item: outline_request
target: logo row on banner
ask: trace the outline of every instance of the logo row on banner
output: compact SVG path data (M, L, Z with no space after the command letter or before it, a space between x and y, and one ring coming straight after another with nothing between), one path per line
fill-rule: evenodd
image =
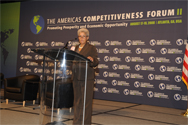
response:
M115 88L111 88L103 87L102 88L101 90L103 94L119 94L123 93L124 96L137 96L141 97L146 95L149 98L155 98L166 99L170 99L169 95L166 94L162 92L158 92L150 91L150 90L145 93L137 90L126 89L122 90L122 92L119 90ZM187 95L181 95L177 93L173 95L173 99L177 101L183 100L181 101L187 101ZM98 88L94 87L94 91L97 92L101 91Z
M126 40L125 42L115 41L106 40L104 43L104 44L106 47L111 46L122 46L124 44L127 46L131 46L146 45L146 42L145 42L141 40ZM23 42L25 41L21 42L21 46L23 47L28 46L34 46L39 47L43 46L43 47L45 46L58 47L62 47L66 44L63 42L50 41L52 42L50 43L46 42L36 41L35 43L31 42ZM150 46L161 45L171 45L175 43L176 43L177 46L180 46L187 43L187 40L180 39L176 39L178 40L172 42L167 40L158 40L152 39L148 42ZM101 42L97 41L90 41L90 44L97 46L103 46L103 44ZM77 41L69 41L69 45L67 46L74 46L80 43Z
M149 59L144 60L144 58L140 57L135 57L127 56L123 57L123 59L117 56L104 56L102 61L100 57L98 59L99 61L110 62L110 61L113 62L128 62L126 63L133 62L144 62L148 61L150 63L155 63L153 62L160 63L168 63L175 62L177 64L181 64L183 62L183 58L179 56L174 59L175 60L170 60L169 58L165 57L157 57L151 56L147 58ZM34 60L32 59L39 60L43 60L43 56L39 55L32 56L29 54L26 55L22 54L20 55L20 59L24 60L25 59ZM98 68L99 67L104 68L110 68L105 64L99 64ZM115 71L118 68L117 65L118 64L115 64L112 66ZM123 66L123 70L125 68L129 69L130 68L125 65L120 65L118 66L121 67ZM31 51L27 53L32 53L32 51ZM29 50L31 49L29 48L28 48ZM136 67L135 68L136 70ZM153 68L152 69L153 71Z

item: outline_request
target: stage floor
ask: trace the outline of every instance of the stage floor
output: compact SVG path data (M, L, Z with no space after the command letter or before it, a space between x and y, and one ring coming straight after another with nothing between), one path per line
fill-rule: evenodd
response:
M92 125L147 125L145 124L153 125L187 125L188 123L188 118L181 115L181 113L185 112L185 110L161 107L146 105L137 104L131 103L127 103L111 101L100 100L94 99L93 104L93 106ZM19 124L20 125L38 125L39 123L40 109L37 109L38 105L37 104L33 105L31 101L26 102L26 106L22 108L22 103L20 102L16 102L10 101L9 104L5 104L5 102L1 103L0 106L0 124L2 125L6 124L11 125ZM69 116L64 118L62 122L66 125L71 125L73 120L73 111L68 115ZM1 101L5 101L3 99L3 89L1 89ZM69 109L64 109L60 111L60 113L67 110L68 113ZM35 110L32 109L37 108Z

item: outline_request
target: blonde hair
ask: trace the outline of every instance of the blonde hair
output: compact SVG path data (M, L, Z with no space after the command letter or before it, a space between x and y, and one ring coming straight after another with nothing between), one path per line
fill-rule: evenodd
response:
M79 36L80 32L84 32L88 38L89 36L89 30L85 28L82 28L77 31L77 35Z

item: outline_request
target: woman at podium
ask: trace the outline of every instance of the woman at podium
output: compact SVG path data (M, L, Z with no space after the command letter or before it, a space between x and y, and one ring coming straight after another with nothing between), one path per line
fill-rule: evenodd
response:
M98 54L96 48L96 47L88 43L89 37L89 31L86 29L84 28L77 30L78 38L80 44L76 46L75 47L74 51L84 56L90 60L92 62L88 63L88 66L87 71L88 69L87 78L86 96L85 111L85 117L84 124L91 124L92 108L93 92L94 84L95 72L93 68L97 66L99 62L98 61L97 56L98 58ZM82 124L83 114L84 95L85 77L85 68L83 64L82 65L78 64L74 64L76 65L73 65L72 79L73 79L74 98L74 117L73 124Z

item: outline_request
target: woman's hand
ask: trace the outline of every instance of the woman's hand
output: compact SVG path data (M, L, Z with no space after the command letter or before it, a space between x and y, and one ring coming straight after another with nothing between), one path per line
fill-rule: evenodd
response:
M93 62L93 58L90 56L86 57L92 62Z

